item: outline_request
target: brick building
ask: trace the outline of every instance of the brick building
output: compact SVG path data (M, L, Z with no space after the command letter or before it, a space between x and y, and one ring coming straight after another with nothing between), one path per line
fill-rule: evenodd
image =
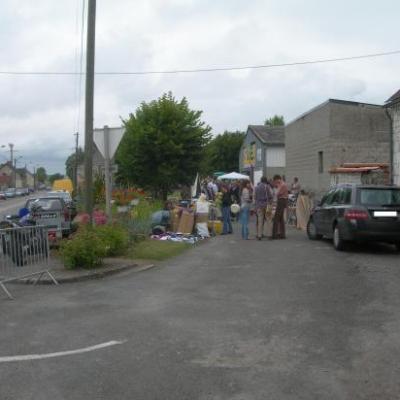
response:
M289 182L297 175L303 188L313 192L318 195L330 187L331 182L330 169L346 163L390 163L390 121L383 107L378 105L331 99L316 107L297 118L286 126L285 131L286 163L286 177Z

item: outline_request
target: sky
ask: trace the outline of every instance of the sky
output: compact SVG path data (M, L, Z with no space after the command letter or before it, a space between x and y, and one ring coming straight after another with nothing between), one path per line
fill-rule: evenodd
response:
M272 64L351 56L400 50L398 22L400 4L399 0L334 0L148 0L144 1L122 0L97 0L96 37L96 71L140 71L229 67ZM333 63L250 70L168 75L112 76L97 75L95 81L94 127L119 126L142 102L156 99L170 90L178 100L186 96L192 109L203 110L202 119L211 126L214 135L230 130L245 130L249 124L262 124L266 118L276 114L283 115L287 122L330 98L381 104L400 88L400 54L384 57ZM0 147L0 163L9 159L8 144L14 143L19 168L26 164L31 170L36 166L44 166L49 173L65 172L65 160L74 149L74 133L78 131L83 146L84 104L84 79L80 86L78 76L28 76L0 74ZM28 71L79 72L81 57L81 22L84 0L2 0L2 10L0 14L0 71Z

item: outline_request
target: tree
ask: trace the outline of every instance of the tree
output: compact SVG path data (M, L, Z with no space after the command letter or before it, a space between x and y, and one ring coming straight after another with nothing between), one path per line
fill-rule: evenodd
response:
M44 167L38 167L36 170L36 178L38 183L45 183L45 182L47 179L47 175L46 171Z
M59 173L56 173L48 176L48 180L50 184L53 184L54 181L59 179L63 179L64 177L65 176Z
M205 158L202 172L209 174L213 172L220 171L227 172L238 171L239 167L239 156L240 150L246 133L239 131L233 132L225 131L224 133L213 138L206 147L205 154Z
M189 109L188 101L184 98L180 101L176 101L171 92L149 103L143 102L134 114L130 114L129 119L123 121L126 127L126 131L118 150L116 160L119 167L118 174L119 182L127 184L134 184L151 191L157 196L167 197L168 192L180 185L188 185L192 183L199 168L202 160L204 147L208 143L211 128L200 120L202 112Z
M285 124L284 118L283 116L275 115L274 116L269 118L265 120L264 125L267 126L271 127L278 126L284 126Z
M66 175L73 181L75 180L75 176L76 166L84 162L84 153L83 149L79 147L77 152L72 152L74 153L70 154L65 163L66 169Z

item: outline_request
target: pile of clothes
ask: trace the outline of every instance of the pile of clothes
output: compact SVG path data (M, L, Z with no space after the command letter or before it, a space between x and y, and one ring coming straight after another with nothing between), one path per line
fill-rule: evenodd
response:
M197 235L187 234L174 233L170 232L166 232L166 233L155 234L151 235L151 239L155 240L168 241L186 243L191 244L195 244L199 241L203 240L205 237Z

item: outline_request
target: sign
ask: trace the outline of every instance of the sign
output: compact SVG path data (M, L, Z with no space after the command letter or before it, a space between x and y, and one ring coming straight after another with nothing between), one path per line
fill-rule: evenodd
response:
M255 165L256 153L256 144L249 144L244 147L243 152L243 167L245 168L252 167Z
M109 142L109 158L111 159L113 158L121 140L125 132L125 127L115 127L113 128L108 128ZM94 142L102 155L105 159L105 152L104 133L104 129L94 129Z

